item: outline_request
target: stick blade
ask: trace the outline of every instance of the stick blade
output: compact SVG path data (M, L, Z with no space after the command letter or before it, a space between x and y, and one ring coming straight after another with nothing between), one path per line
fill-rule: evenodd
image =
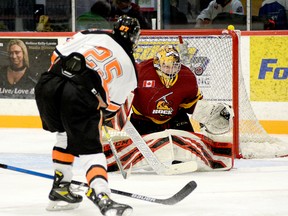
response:
M180 164L175 164L171 165L160 174L167 175L175 175L194 172L197 170L198 166L196 161L187 161L189 162L178 163Z
M0 163L0 168L7 169L7 165L3 164Z
M157 201L165 205L173 205L180 202L181 201L185 198L196 189L197 185L198 184L194 181L190 181L190 182L186 184L183 188L171 197L167 199Z

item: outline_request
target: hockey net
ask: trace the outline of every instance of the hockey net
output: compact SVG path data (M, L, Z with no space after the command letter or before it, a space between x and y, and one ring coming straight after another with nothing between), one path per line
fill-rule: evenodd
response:
M189 67L197 76L198 84L204 96L204 99L213 103L226 103L233 106L234 114L234 119L233 130L228 134L219 136L214 139L227 141L227 137L235 146L234 152L236 157L251 158L265 158L278 157L288 155L288 145L280 140L270 136L263 128L260 124L255 115L249 100L244 81L240 68L240 32L221 30L213 30L167 31L149 31L143 32L139 41L138 47L134 55L137 63L149 58L153 58L159 47L165 44L172 44L177 46L180 52L182 63ZM121 132L112 136L126 137L125 133ZM198 126L194 121L194 128Z

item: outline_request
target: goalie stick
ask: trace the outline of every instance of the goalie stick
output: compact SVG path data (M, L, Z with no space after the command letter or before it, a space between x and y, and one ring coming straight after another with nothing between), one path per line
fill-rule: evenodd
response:
M190 181L180 190L172 196L168 198L164 199L160 199L147 196L128 192L123 191L114 189L110 189L112 193L132 198L144 201L161 204L168 205L172 205L176 204L181 201L185 198L192 192L196 189L197 185L195 181ZM0 168L11 170L18 172L24 173L53 180L54 176L47 174L34 171L21 168L0 163ZM89 187L88 184L83 182L72 180L71 183L77 185L85 187Z
M124 127L125 132L128 134L135 145L141 153L144 156L148 163L155 172L160 175L170 175L187 173L196 171L197 169L197 162L193 161L185 162L176 164L168 165L161 163L138 132L133 125L128 119Z

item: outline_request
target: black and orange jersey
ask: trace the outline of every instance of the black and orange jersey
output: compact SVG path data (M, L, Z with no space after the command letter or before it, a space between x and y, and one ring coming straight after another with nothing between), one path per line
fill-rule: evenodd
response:
M162 124L168 121L177 114L179 109L185 109L188 113L192 114L195 105L198 100L202 99L202 95L199 90L196 77L193 73L187 66L181 65L181 69L176 78L174 85L167 89L162 83L153 65L153 59L149 59L140 63L137 65L138 79L138 85L134 92L134 99L132 108L134 113L150 119L154 122L158 124Z

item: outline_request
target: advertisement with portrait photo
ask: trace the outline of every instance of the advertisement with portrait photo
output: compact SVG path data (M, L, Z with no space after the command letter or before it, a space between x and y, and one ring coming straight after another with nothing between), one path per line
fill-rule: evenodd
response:
M0 98L27 99L34 99L34 88L36 83L39 78L41 73L45 72L50 66L50 59L53 51L58 43L58 39L31 39L27 38L23 39L5 39L1 38L0 41Z

